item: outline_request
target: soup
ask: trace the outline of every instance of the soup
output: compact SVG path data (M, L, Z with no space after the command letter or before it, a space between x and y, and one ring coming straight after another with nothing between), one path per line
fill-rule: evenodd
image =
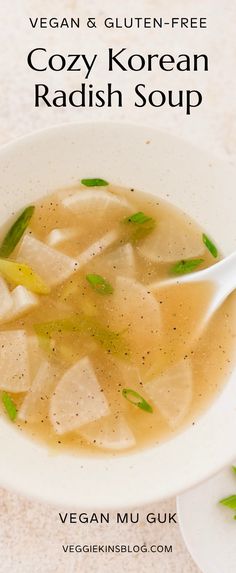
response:
M231 369L233 337L231 320L232 296L217 312L201 336L197 336L197 327L214 292L214 284L204 283L167 285L166 280L186 273L200 270L214 264L219 258L217 247L188 216L169 204L151 195L131 189L118 188L100 179L82 181L78 187L59 191L23 211L15 222L2 232L2 243L0 249L0 345L1 349L0 380L2 414L24 432L59 450L69 448L77 452L114 454L150 446L173 436L188 424L192 424L221 388Z

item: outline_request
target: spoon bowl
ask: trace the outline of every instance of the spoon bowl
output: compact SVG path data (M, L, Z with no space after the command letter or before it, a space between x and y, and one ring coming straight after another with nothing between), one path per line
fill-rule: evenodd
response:
M198 324L194 333L194 338L199 337L213 315L226 299L236 288L236 251L226 258L203 270L159 282L154 282L149 285L150 290L155 291L160 288L195 283L212 283L216 286L213 291L213 296L211 297L203 315L200 319Z

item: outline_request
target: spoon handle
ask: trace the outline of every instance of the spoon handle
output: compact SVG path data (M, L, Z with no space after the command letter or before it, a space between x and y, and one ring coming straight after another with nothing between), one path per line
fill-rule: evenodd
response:
M206 313L204 322L206 323L214 313L223 303L226 299L236 288L236 251L226 258L218 262L214 265L210 267L199 273L201 280L209 281L215 284L215 292L211 302Z
M220 261L213 266L206 269L205 276L208 280L214 281L219 290L219 294L221 294L222 298L226 298L229 294L235 290L236 286L236 251L224 259Z
M222 300L228 296L236 287L236 251L224 259L205 269L195 272L164 280L149 284L149 287L154 290L158 289L160 286L163 287L173 285L192 283L196 283L204 281L210 281L216 283L216 288L220 291Z

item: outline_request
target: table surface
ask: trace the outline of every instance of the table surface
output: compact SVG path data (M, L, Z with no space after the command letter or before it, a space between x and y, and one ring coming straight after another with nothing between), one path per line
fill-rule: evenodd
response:
M38 0L14 0L14 4L0 2L0 30L1 38L0 71L1 82L0 133L0 145L36 129L63 122L97 120L131 121L156 127L192 142L229 163L236 163L236 105L233 99L236 89L236 77L233 73L235 61L235 30L236 4L217 0L199 0L196 7L195 0L176 0L167 4L165 0L159 0L157 9L155 0L122 0L112 8L110 0L90 0L88 7L77 0L44 0L42 10L42 2ZM23 498L11 492L0 490L0 544L1 572L6 573L65 573L110 572L121 573L125 567L128 572L183 573L200 573L185 548L177 525L153 525L146 523L144 517L149 512L175 512L175 500L169 500L156 506L142 508L140 524L134 525L92 525L66 526L59 523L58 512L62 508L53 508ZM39 78L27 68L26 59L29 50L42 45L51 53L84 53L103 52L110 44L119 49L125 46L141 53L208 53L210 65L208 73L188 73L186 81L181 74L181 89L201 89L204 94L204 103L188 117L179 109L132 108L129 104L129 96L124 109L34 109L33 104L33 85ZM84 27L79 31L48 29L39 31L30 29L27 18L36 16L79 17L83 20L88 17L98 16L98 24L107 16L151 16L168 18L172 16L208 16L208 30L103 30L101 26L91 32ZM82 554L63 554L61 546L68 543L134 543L151 545L151 544L173 544L173 553L163 554L111 555ZM154 89L179 89L180 81L177 73L149 77L147 71L132 83L145 82ZM55 89L64 88L70 90L78 88L82 78L76 74L63 73L55 74L44 74L43 80ZM91 81L101 87L108 81L102 63L94 73ZM113 84L122 82L123 91L129 93L130 74L115 75Z

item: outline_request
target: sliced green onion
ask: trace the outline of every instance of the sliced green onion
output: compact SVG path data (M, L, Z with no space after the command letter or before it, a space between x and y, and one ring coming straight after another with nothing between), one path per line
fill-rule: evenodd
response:
M95 290L100 294L104 295L111 294L115 291L114 290L111 284L105 279L101 276L97 274L88 274L87 276L86 274L86 279L94 290Z
M199 266L200 266L204 259L195 259L189 260L191 259L187 260L183 260L178 262L173 266L171 267L170 272L174 274L184 274L189 273L193 271Z
M35 328L38 341L40 347L46 354L51 355L52 351L52 343L51 336L47 334L38 332L37 331Z
M2 394L2 402L4 406L6 412L11 421L13 421L16 419L17 413L17 409L12 399L7 392L4 391Z
M213 256L213 257L217 258L218 256L218 250L217 248L211 240L207 235L203 233L202 236L202 238L203 242L209 251Z
M42 294L49 294L50 289L44 282L41 277L34 272L28 265L21 263L7 260L3 259L0 259L0 273L8 282L24 286L29 290L35 293Z
M30 206L25 209L13 224L9 230L4 238L0 247L0 257L6 258L10 256L10 255L14 250L24 233L31 219L34 212L35 208L34 206Z
M152 219L152 220L141 226L136 229L132 235L130 241L134 244L145 238L153 231L156 225L156 223L154 219Z
M130 242L135 243L143 239L155 229L156 223L155 219L146 215L142 212L137 212L123 219L123 223L127 224L131 226L133 230L132 234L130 238Z
M82 179L81 182L84 185L88 187L99 187L108 186L109 184L107 181L99 178L93 178L89 179Z
M61 343L58 348L60 356L61 357L63 361L71 363L75 358L75 352L71 346L71 344L69 344Z
M153 413L153 409L151 405L137 392L133 390L128 388L124 388L122 391L122 396L128 400L131 403L141 409L149 413Z
M87 334L94 338L107 352L125 358L129 355L129 351L121 333L116 333L105 327L92 317L81 315L82 316L70 317L51 321L43 323L39 323L34 326L37 335L43 337L51 337L53 333L75 332L81 334Z
M128 223L143 224L145 223L153 220L153 218L144 214L143 212L137 212L129 216L124 219L124 223Z
M219 503L231 509L236 510L236 495L231 495L231 496L221 499Z
M219 503L225 506L234 511L236 510L236 495L233 495L229 496L220 500ZM236 475L236 466L232 466L232 470ZM236 515L234 515L234 520L236 520Z

